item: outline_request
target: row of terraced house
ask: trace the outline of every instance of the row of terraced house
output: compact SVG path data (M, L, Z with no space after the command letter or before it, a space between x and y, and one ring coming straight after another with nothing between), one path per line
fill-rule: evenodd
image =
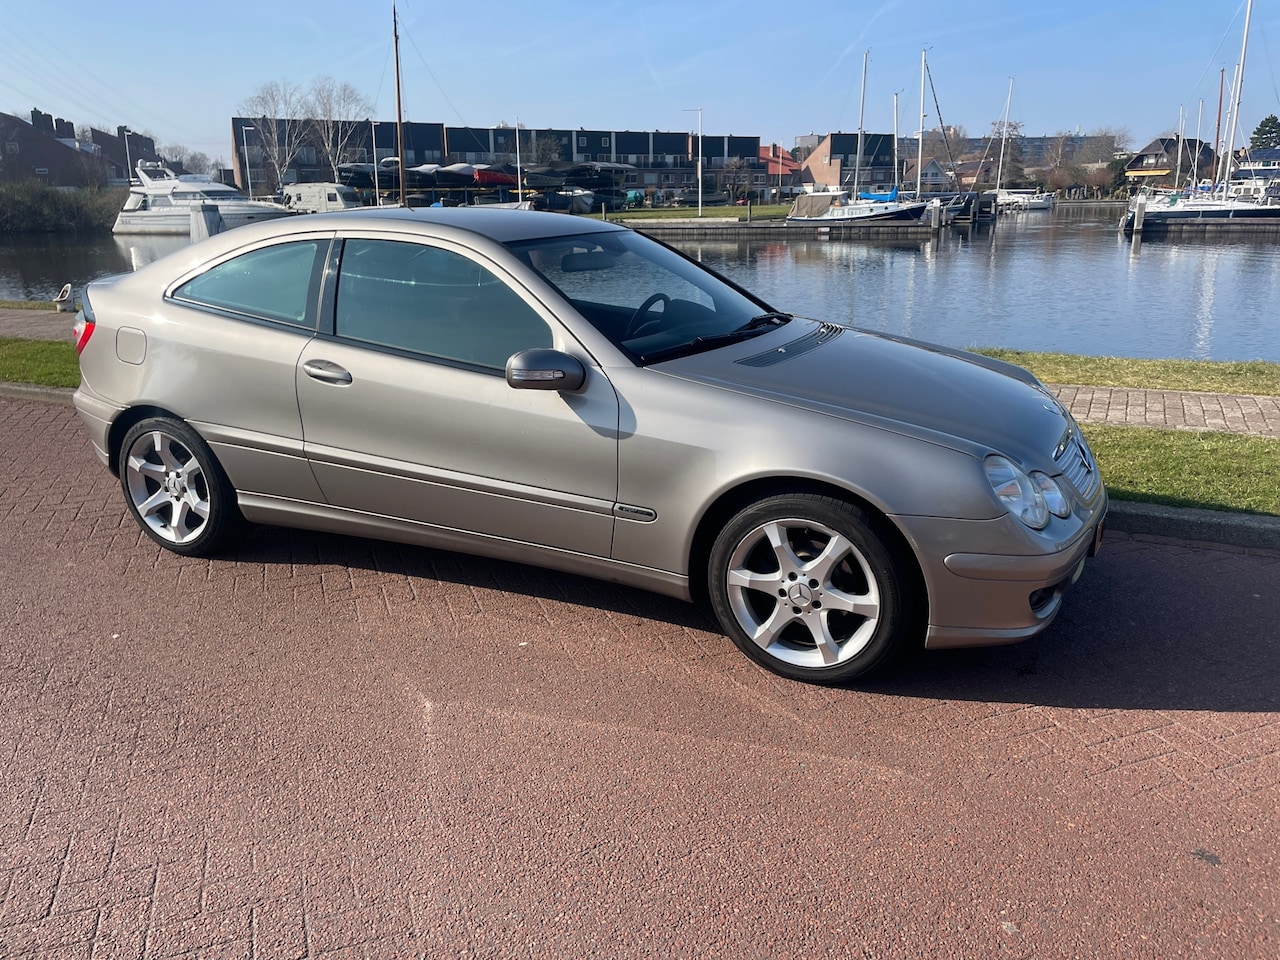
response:
M891 134L864 133L859 157L859 134L842 132L796 137L802 159L797 163L790 151L776 144L762 144L759 137L685 132L519 128L526 165L552 160L613 165L619 170L620 186L647 191L675 193L697 189L699 158L706 189L764 198L818 187L852 189L856 170L859 190L880 190L898 181L913 187L918 179L925 192L953 190L995 180L998 145L975 140L944 141L940 135L926 136L923 165L917 175L918 141L902 137L896 147ZM160 160L154 140L120 125L113 133L93 128L78 138L73 124L34 108L30 121L0 112L0 183L30 180L67 187L124 183L137 160ZM311 182L333 180L333 168L323 150L303 135L278 174L274 166L282 159L279 146L291 121L236 117L231 119L233 165L220 176L258 193L275 191L281 182ZM464 163L499 164L517 160L515 127L456 127L434 122L406 122L402 124L404 165ZM343 146L342 162L375 162L398 156L397 125L392 121L353 122ZM1131 183L1172 178L1177 168L1178 142L1159 137L1129 159L1126 172ZM1097 153L1106 146L1089 137L1074 137L1068 144L1060 137L1019 137L1020 162L1029 170L1043 163L1048 152ZM1213 162L1208 145L1192 143L1190 155ZM1244 162L1280 167L1280 158L1268 155ZM277 145L273 149L263 135L273 124ZM953 159L977 154L980 160Z

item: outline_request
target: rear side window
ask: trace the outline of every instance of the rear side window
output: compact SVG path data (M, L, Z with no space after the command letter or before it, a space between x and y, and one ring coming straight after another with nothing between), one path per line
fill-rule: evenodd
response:
M352 239L344 243L336 300L336 334L341 337L499 370L513 353L529 348L552 346L552 330L517 292L482 265L459 254L439 248L396 241Z
M174 297L180 300L301 327L315 328L315 311L321 268L328 241L311 240L280 244L252 251L219 264L185 283L174 291Z

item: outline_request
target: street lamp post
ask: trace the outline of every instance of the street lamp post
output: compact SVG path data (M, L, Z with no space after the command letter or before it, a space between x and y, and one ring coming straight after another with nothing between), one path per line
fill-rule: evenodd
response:
M378 177L378 159L376 153L376 128L377 122L370 119L371 131L371 155L373 163L373 172L374 194L375 206L381 206L380 191Z
M702 107L696 108L686 108L685 112L698 112L698 130L697 151L696 170L698 193L698 216L703 217L703 181L702 172L703 160Z
M248 198L252 199L252 186L251 177L250 160L247 143L247 132L257 128L251 125L242 125L242 141L244 153L245 170L247 191Z

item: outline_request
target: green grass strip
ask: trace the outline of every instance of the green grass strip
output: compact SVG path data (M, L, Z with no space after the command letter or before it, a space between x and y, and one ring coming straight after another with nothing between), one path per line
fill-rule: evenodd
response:
M1100 357L982 348L975 352L1011 362L1030 370L1045 383L1261 395L1280 396L1280 364L1262 361L1221 362L1211 361L1134 359L1115 357Z
M80 381L78 361L74 345L68 341L52 341L9 338L0 338L0 381L17 382L56 387L77 387Z
M1280 439L1247 435L1081 423L1081 427L1097 457L1102 476L1112 497L1175 506L1280 515Z
M4 300L0 299L0 308L13 309L45 310L50 311L56 310L53 301L32 301L26 300L20 301Z

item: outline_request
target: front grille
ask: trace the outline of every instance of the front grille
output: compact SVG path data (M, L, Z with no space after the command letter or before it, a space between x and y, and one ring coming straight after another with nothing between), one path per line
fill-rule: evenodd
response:
M1100 478L1095 459L1083 436L1072 427L1064 438L1055 457L1056 462L1064 477L1087 500L1098 488Z

